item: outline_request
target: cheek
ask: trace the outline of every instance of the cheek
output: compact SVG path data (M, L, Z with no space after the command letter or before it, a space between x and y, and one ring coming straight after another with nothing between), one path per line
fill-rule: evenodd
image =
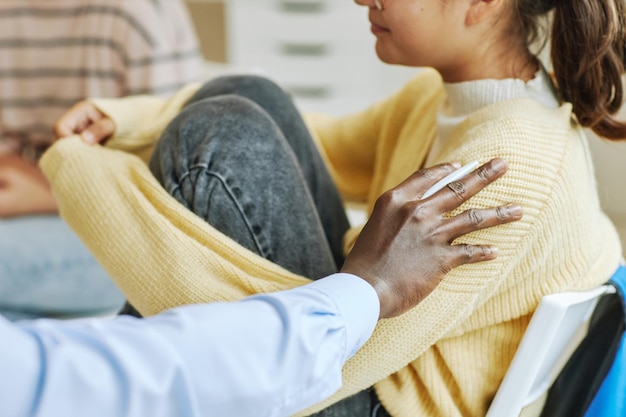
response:
M414 30L414 26L405 25L402 30L394 31L392 35L394 45L398 51L408 55L419 54L424 48L424 42L433 42L425 34L418 30Z
M446 41L450 34L451 28L446 20L442 19L440 14L427 10L416 11L403 17L398 23L398 30L393 34L397 35L398 42L409 48L416 48L421 49L425 46L431 44L439 44Z

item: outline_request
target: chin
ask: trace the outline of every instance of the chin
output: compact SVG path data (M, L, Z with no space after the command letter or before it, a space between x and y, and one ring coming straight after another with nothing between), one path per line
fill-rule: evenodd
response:
M392 65L411 66L415 66L413 61L423 61L420 59L414 59L415 57L408 54L404 51L393 44L383 42L380 40L378 40L375 45L375 50L376 54L380 61L387 64Z
M394 59L393 55L389 53L377 42L375 50L376 52L377 57L383 62L387 64L398 64L398 63L397 59Z

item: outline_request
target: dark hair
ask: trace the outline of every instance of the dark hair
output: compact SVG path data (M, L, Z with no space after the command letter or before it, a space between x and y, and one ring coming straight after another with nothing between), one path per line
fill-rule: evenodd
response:
M538 18L553 9L551 40L551 58L557 84L563 99L572 103L574 112L580 124L591 129L600 136L609 139L626 139L626 123L621 122L614 117L622 105L623 95L622 75L625 71L626 23L626 7L622 0L517 0L517 12L521 28L528 41L536 41L539 34Z

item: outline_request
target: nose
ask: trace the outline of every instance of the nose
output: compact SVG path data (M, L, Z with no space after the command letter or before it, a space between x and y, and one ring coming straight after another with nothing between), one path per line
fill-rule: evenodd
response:
M382 10L382 0L354 0L357 5L365 6L369 8L377 8L378 10Z

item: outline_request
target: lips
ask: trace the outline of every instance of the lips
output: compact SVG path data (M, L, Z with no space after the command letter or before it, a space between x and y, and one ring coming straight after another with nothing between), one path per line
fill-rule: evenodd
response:
M386 28L382 27L371 21L370 20L371 25L371 29L372 33L376 34L381 33L388 32L388 30Z

